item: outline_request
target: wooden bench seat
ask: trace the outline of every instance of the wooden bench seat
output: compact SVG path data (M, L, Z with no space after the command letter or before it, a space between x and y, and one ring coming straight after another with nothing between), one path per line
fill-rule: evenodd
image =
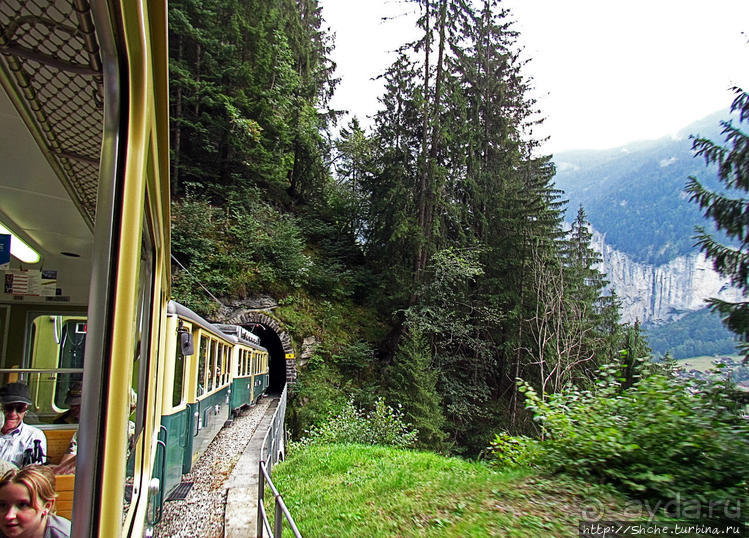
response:
M44 429L43 431L47 439L47 464L58 465L62 457L67 453L72 437L77 428L66 428L64 429ZM73 474L56 475L56 486L55 488L57 495L55 506L55 512L60 516L70 520L72 515L75 475Z
M68 428L64 429L45 429L43 431L47 439L47 463L55 465L59 464L63 455L67 453L72 437L76 430L75 428Z
M72 513L74 493L74 485L75 475L71 474L66 475L56 475L56 489L57 497L55 505L55 510L56 514L69 520L71 519Z

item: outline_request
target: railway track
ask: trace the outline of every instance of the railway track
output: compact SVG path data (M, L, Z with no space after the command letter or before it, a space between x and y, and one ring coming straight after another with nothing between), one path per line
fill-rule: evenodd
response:
M224 521L227 497L227 482L230 476L236 476L238 470L234 467L244 460L243 453L252 448L249 442L262 422L266 412L275 408L276 396L267 396L262 398L257 405L243 410L230 425L223 428L194 466L190 473L183 475L183 485L180 489L188 489L187 483L193 483L183 499L169 500L165 502L161 521L155 527L155 537L213 537L218 538L224 536ZM242 508L248 512L256 510L255 506ZM249 488L253 484L244 484Z

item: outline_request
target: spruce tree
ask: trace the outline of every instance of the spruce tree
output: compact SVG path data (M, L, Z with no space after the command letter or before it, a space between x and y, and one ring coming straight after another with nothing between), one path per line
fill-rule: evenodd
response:
M692 201L698 204L705 214L727 238L728 244L722 243L702 227L696 228L697 245L706 256L712 259L715 270L723 276L729 278L732 285L737 286L745 295L749 289L749 200L746 195L749 190L749 136L741 130L741 125L749 119L749 94L737 87L733 89L735 96L730 111L738 113L739 126L734 126L731 120L722 122L725 147L705 138L694 138L693 150L697 156L702 156L707 165L716 164L718 169L718 177L725 189L721 192L709 190L695 177L690 177L686 187ZM742 339L741 348L746 361L749 357L749 301L730 302L714 298L707 300L713 310L720 313L726 326Z
M445 448L446 435L444 431L445 419L441 405L441 400L436 388L438 372L432 365L432 358L427 340L416 329L409 331L401 341L388 374L388 382L391 388L392 402L400 402L406 419L418 432L418 446L439 451Z

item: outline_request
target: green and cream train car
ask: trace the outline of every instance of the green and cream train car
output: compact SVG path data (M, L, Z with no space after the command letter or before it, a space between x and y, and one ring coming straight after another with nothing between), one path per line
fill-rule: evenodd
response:
M156 470L161 489L159 496L161 500L180 484L183 473L189 472L193 464L204 452L220 430L241 407L254 404L266 390L268 381L268 351L260 345L257 337L242 327L233 325L213 325L179 303L171 302L168 307L166 327L167 336L165 362L164 393L160 439L164 451L163 459L159 458L162 468Z

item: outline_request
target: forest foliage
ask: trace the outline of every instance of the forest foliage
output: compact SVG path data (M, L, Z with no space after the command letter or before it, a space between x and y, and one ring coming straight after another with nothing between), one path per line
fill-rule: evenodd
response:
M677 506L685 512L669 515L686 519L713 518L741 518L741 507L747 503L747 478L749 471L749 425L741 415L741 405L734 397L734 385L719 372L704 379L678 379L672 369L642 363L636 384L625 388L619 365L608 365L603 368L598 382L589 390L569 385L545 400L527 382L519 381L527 403L542 431L540 440L498 434L491 446L493 459L500 467L535 466L554 472L561 472L615 485L617 490L647 502L652 507Z
M643 324L643 331L646 335L648 344L655 355L662 356L667 353L676 360L681 359L707 355L731 355L736 353L736 335L723 325L719 315L706 308L697 311L688 313L676 321L665 325L653 323Z
M291 430L296 437L351 409L373 409L381 396L417 430L417 446L448 452L478 455L497 432L539 433L516 382L520 378L544 400L568 386L593 387L601 364L619 361L631 375L635 360L649 353L638 327L620 324L616 296L607 294L605 276L598 273L586 214L581 206L570 230L562 224L566 203L556 186L550 156L542 155L533 129L541 120L511 14L496 0L468 3L456 0L413 0L419 12L417 39L401 47L398 57L382 75L385 89L371 127L365 128L355 119L341 126L329 103L336 81L330 54L333 43L317 0L175 0L169 3L174 282L174 297L209 319L219 305L196 286L198 281L224 302L269 294L280 304L273 313L290 333L298 349L305 338L314 337L317 344L301 367L290 405Z
M702 157L707 165L716 165L722 189L710 189L708 185L694 176L690 177L686 187L690 200L698 205L706 217L724 236L720 236L703 226L697 227L695 239L698 247L712 262L715 270L743 292L745 300L749 285L749 230L746 225L749 202L746 197L749 190L749 136L742 129L749 120L749 94L739 87L733 87L734 96L730 111L738 113L738 126L731 121L721 122L725 146L704 137L694 137L693 150L697 156ZM749 356L749 302L744 300L733 302L712 298L708 302L712 310L720 314L726 326L741 338L739 346L746 360Z

